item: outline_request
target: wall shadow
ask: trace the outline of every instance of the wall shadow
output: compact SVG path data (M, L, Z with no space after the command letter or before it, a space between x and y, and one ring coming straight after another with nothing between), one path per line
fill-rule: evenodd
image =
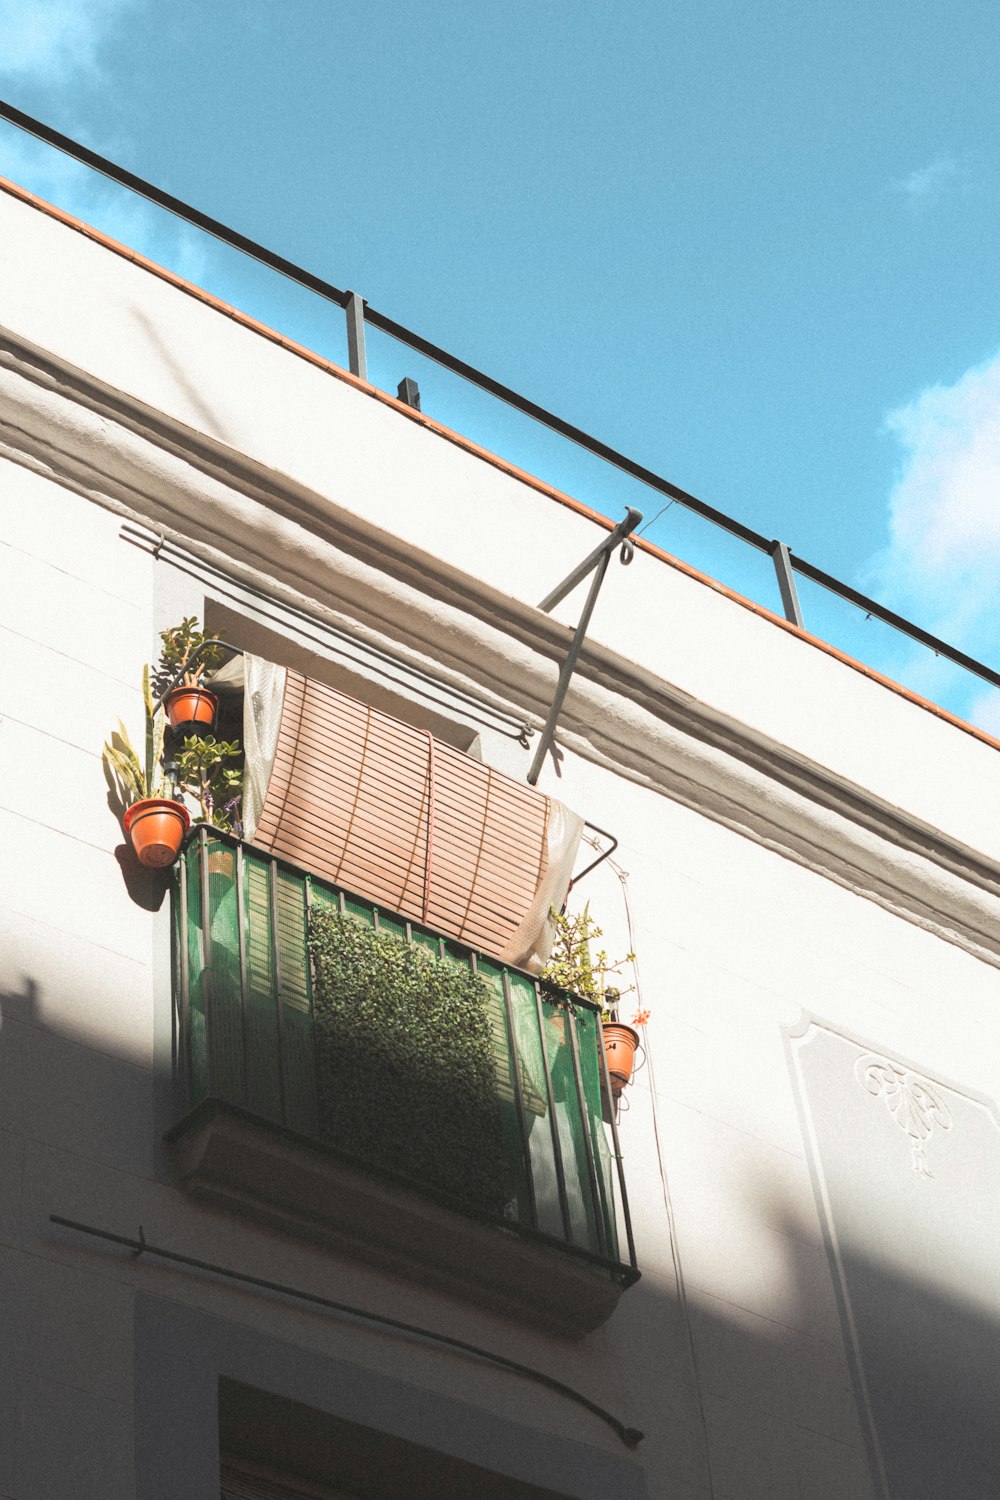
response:
M813 1376L802 1360L803 1335L772 1325L766 1338L711 1298L699 1298L692 1326L702 1397L709 1407L706 1457L685 1323L667 1281L650 1277L624 1300L609 1325L577 1344L536 1333L527 1337L528 1362L585 1392L648 1435L630 1462L643 1471L650 1500L671 1494L706 1497L709 1462L715 1500L829 1500L864 1500L867 1495L904 1500L994 1500L1000 1474L1000 1332L999 1320L920 1278L877 1261L863 1244L841 1235L840 1253L857 1340L856 1399L862 1427L870 1421L884 1478L866 1479L861 1458L838 1479L831 1462L845 1447L833 1408L818 1432L798 1398ZM23 974L0 977L0 1077L4 1078L3 1129L99 1164L147 1177L172 1105L155 1103L156 1070L140 1071L131 1060L84 1047L42 1020L42 990L36 978ZM748 1188L745 1209L787 1237L789 1248L780 1291L793 1322L816 1296L815 1257L795 1250L816 1235L765 1177ZM190 1247L197 1254L201 1227L232 1228L232 1268L255 1272L260 1235L291 1245L281 1233L253 1220L254 1240L241 1247L240 1216L192 1204ZM651 1200L641 1203L638 1250L643 1268L670 1265L665 1221ZM133 1234L139 1223L127 1223L127 1193L113 1211L96 1201L92 1210L95 1227ZM659 1342L655 1366L638 1350L630 1369L629 1327L638 1316ZM419 1387L421 1360L403 1338L394 1349L400 1378ZM245 1442L245 1457L259 1461L266 1449L266 1399ZM313 1456L308 1480L337 1484L337 1459ZM173 1295L183 1302L195 1271L175 1270ZM465 1313L459 1301L448 1304L447 1331L461 1329ZM462 1355L445 1354L460 1389L467 1372ZM240 1450L239 1425L227 1418L226 1441L232 1452ZM125 1254L81 1241L88 1258ZM432 1297L424 1314L430 1322L446 1304ZM578 1432L581 1413L567 1406L567 1423ZM470 1311L467 1324L483 1338L480 1315ZM280 1411L274 1406L275 1453L279 1452ZM53 997L63 1006L73 1002L68 990ZM492 1341L505 1353L498 1321ZM434 1492L410 1486L414 1500ZM330 1252L331 1276L343 1260ZM65 1206L54 1200L45 1211L60 1212ZM594 1441L604 1434L595 1418Z

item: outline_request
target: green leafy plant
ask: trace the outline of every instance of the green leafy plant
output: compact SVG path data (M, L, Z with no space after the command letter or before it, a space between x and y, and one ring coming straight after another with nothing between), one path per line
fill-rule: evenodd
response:
M453 1197L477 1211L499 1216L515 1190L505 1144L489 1008L492 994L486 981L452 959L441 959L390 934L376 932L357 918L321 909L311 920L310 949L314 966L314 1026L320 1133L353 1155Z
M215 645L200 650L211 637L200 627L196 616L185 617L180 624L161 633L161 652L154 680L157 693L163 693L180 672L180 685L197 688L204 673L220 665L226 654L224 648ZM201 652L190 666L196 652Z
M189 737L177 752L171 766L173 776L177 785L197 801L202 818L207 822L231 832L240 833L239 820L243 774L241 766L231 764L240 758L242 753L239 741L217 740L213 735Z
M634 961L636 954L630 953L612 961L604 949L593 950L591 946L603 937L603 931L591 916L588 902L579 913L559 913L552 909L550 916L556 933L549 961L541 971L540 978L600 1005L604 1022L615 1019L618 1005L622 997L635 989L634 983L623 987L617 982L626 965Z
M142 692L145 720L145 731L142 757L133 745L127 730L120 719L110 741L104 744L102 757L114 780L121 801L126 807L142 800L167 796L168 790L162 767L163 742L165 725L162 716L155 716L150 681L150 667L145 665L142 676Z

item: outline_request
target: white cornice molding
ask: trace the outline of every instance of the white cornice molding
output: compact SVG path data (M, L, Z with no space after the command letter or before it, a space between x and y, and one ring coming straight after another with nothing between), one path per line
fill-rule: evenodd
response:
M128 519L153 528L245 583L377 644L387 644L464 691L508 712L545 716L569 635L568 627L377 528L318 494L0 330L0 455L44 475ZM689 807L1000 967L1000 864L711 707L592 640L584 647L558 732L564 747Z

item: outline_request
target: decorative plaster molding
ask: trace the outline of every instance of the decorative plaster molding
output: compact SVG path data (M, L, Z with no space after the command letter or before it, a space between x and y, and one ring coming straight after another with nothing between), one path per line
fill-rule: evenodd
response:
M162 532L239 581L393 651L473 697L509 712L545 715L570 635L568 627L380 529L317 493L0 330L0 455L42 474L118 514ZM585 645L561 720L559 738L565 748L689 807L1000 967L1000 864L686 693L591 639Z
M923 1146L936 1128L947 1131L951 1129L951 1116L940 1095L927 1079L876 1054L868 1052L859 1057L854 1064L854 1075L866 1092L877 1098L881 1096L891 1117L910 1139L913 1171L923 1178L932 1179Z

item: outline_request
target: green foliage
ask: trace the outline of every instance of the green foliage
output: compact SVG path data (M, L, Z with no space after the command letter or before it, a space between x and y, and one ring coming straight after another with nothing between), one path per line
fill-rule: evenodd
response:
M239 742L218 740L213 735L189 737L174 757L174 773L179 786L197 800L203 820L229 831L236 831L242 784L242 768L227 763L238 759L242 754Z
M143 667L142 688L145 721L144 754L141 759L121 720L117 720L117 728L103 748L102 757L114 780L122 802L126 807L144 799L167 796L167 790L161 767L164 735L164 719L154 717L149 665Z
M315 969L314 1020L321 1133L352 1154L452 1196L482 1212L500 1216L514 1189L506 1158L489 1010L490 986L459 962L435 956L394 936L378 933L356 918L320 910L311 920L310 947Z
M237 763L243 754L239 741L218 740L212 735L189 738L178 751L173 762L173 777L169 782L162 767L166 721L162 712L155 714L149 665L143 667L142 688L145 722L144 753L141 758L120 719L115 731L103 748L103 759L115 782L119 796L126 807L146 798L171 796L175 786L195 799L204 820L230 832L241 833L239 822L242 786L242 767ZM184 621L185 627L196 623L193 619Z
M551 956L539 975L542 979L591 1001L602 1007L602 1018L606 1021L611 1019L621 997L635 989L634 984L623 988L616 982L625 965L634 961L636 954L630 953L619 959L611 960L604 949L592 952L591 944L603 936L603 931L591 917L588 902L581 912L575 914L550 912L555 934Z
M200 627L196 616L184 618L180 624L161 633L162 646L154 683L158 694L162 694L177 673L183 669L182 684L189 687L197 686L203 673L221 664L226 654L222 648L213 646L202 652L188 671L188 664L194 654L210 637Z

